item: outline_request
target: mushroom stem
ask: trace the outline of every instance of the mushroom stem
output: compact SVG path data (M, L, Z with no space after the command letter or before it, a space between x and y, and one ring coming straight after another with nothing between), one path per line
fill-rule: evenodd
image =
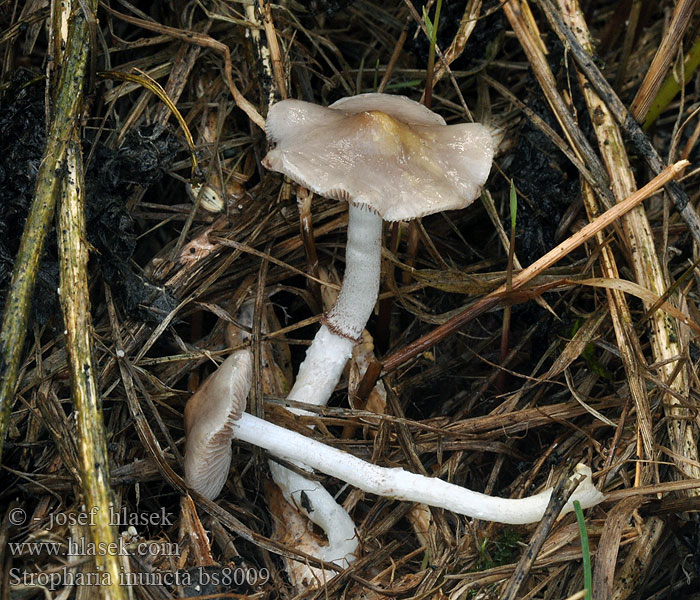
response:
M552 487L529 498L509 499L488 496L439 479L411 473L400 468L386 468L369 463L348 453L245 413L234 424L236 437L264 449L279 457L302 464L342 480L366 492L406 501L416 502L447 509L453 512L475 518L509 524L524 524L536 522L542 518L552 492ZM577 473L584 477L562 512L573 511L573 501L578 500L585 509L603 501L604 496L592 485L590 468L578 464ZM313 482L305 482L303 490L308 496L301 499L301 489L292 495L299 504L305 503L307 512L315 512L314 499L307 493L320 485Z
M360 337L376 302L380 278L382 217L366 207L349 204L345 271L342 286L335 304L324 316L324 321L307 351L288 399L319 406L326 405L338 382L356 342ZM338 505L323 486L281 466L271 464L271 473L286 499L304 513L311 521L324 530L329 542L323 558L340 564L353 562L358 541L354 533L354 523L346 511ZM288 409L297 414L309 414L300 409Z
M289 398L315 405L326 404L338 381L356 341L360 336L375 303L378 290L381 252L381 217L390 221L411 219L444 210L463 208L476 198L489 173L494 149L494 141L488 129L478 124L447 125L442 117L408 98L381 94L362 94L340 100L327 108L296 100L286 100L271 106L266 122L267 137L273 147L261 162L266 168L282 173L320 195L349 202L350 208L345 279L337 302L324 318L324 322L307 353ZM295 494L291 478L275 478L287 497ZM304 504L318 505L305 488ZM305 510L311 521L320 522L315 510Z
M294 385L287 398L293 400L319 406L326 405L352 352L352 348L360 337L375 304L378 292L380 276L382 217L367 208L350 204L347 237L345 274L337 301L324 317L324 323L317 333L300 368ZM304 411L294 410L298 414Z
M304 512L310 520L324 531L328 544L319 548L317 557L328 562L332 562L344 567L354 563L358 543L354 522L348 513L319 482L311 480L298 473L287 468L272 459L268 463L272 477L280 488L286 500L293 506ZM298 463L299 468L306 469L305 465ZM328 572L329 577L333 576L333 572Z

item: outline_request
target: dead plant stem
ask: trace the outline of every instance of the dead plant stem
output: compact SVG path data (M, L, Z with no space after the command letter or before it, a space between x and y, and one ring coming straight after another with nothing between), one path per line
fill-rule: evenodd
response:
M57 195L64 177L62 170L65 159L67 145L76 126L82 102L82 89L85 79L89 45L88 24L82 10L75 10L70 22L66 41L67 45L55 96L55 102L42 161L39 168L35 194L25 225L19 249L14 264L12 278L6 300L0 337L0 459L2 451L18 378L32 301L32 296L45 239L51 225ZM91 5L94 10L97 3L93 1Z
M118 539L111 512L115 506L110 487L109 466L105 431L97 379L92 359L93 335L87 274L88 252L86 241L84 205L84 182L80 147L77 141L70 142L67 149L58 224L58 237L61 293L60 298L66 332L66 341L72 396L78 432L79 467L81 490L85 511L95 515L88 529L96 548L116 548ZM121 570L118 551L95 552L94 559L97 572L109 574L104 585L97 586L97 593L103 600L121 600L127 597L120 581Z
M598 139L599 149L610 175L612 189L616 199L622 199L634 193L636 186L620 130L608 108L587 83L584 75L580 74L580 83L592 120ZM653 234L643 206L637 206L623 217L621 222L629 247L637 282L662 298L669 286L656 250ZM688 392L688 383L686 370L682 368L675 374L682 351L680 343L681 336L673 320L662 311L654 311L650 316L651 330L651 347L655 364L660 362L663 378L678 395L685 396ZM673 394L664 394L663 404L667 416L668 432L672 448L675 452L696 462L700 459L692 425L688 424L686 412ZM575 32L582 47L592 53L592 48L586 24L580 11L577 0L559 0L560 12L570 29ZM691 478L700 478L700 470L689 463L677 464L677 468ZM650 449L647 445L648 439L645 443L645 452L649 453ZM646 425L641 430L646 432Z

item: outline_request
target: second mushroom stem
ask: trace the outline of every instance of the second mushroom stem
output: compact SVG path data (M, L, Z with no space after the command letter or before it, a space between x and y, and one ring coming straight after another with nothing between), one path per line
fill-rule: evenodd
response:
M486 520L510 524L525 524L539 521L544 513L551 494L551 488L533 496L515 499L493 497L435 478L412 473L400 468L388 468L369 463L346 452L332 447L244 412L240 420L234 423L236 438L263 448L276 456L311 467L346 482L367 492L402 500L422 503L447 509L459 514ZM604 496L592 485L590 469L579 464L576 470L582 481L562 512L572 511L573 500L578 500L585 509L600 502ZM308 482L295 494L308 493L320 485L315 482Z

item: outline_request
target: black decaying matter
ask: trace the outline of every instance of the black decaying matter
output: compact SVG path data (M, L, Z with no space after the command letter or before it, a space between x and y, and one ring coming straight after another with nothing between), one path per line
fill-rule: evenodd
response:
M98 251L92 255L97 258L106 282L112 287L118 304L131 316L146 321L157 322L175 306L175 299L165 290L155 285L134 271L129 261L136 247L136 238L133 221L125 207L125 203L137 185L147 187L160 181L180 146L179 141L166 130L155 137L142 130L131 132L117 151L101 145L96 148L86 174L86 214L88 241ZM18 249L26 217L34 194L35 180L45 143L45 129L44 84L25 73L18 76L0 100L0 137L3 141L3 151L0 155L0 291L0 300L2 304L11 278L14 258ZM47 324L57 312L58 264L55 233L51 232L47 239L38 277L34 297L41 300L33 303L33 319L40 325ZM89 142L83 141L86 156L90 148Z

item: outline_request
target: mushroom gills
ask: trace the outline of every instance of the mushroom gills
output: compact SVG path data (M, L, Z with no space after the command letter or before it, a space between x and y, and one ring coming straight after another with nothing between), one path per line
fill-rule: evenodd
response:
M240 419L245 408L252 381L252 355L248 349L241 349L231 354L204 382L189 400L185 409L185 432L186 438L184 464L185 482L188 486L210 499L216 498L227 480L232 455L231 442L234 432L233 424Z

